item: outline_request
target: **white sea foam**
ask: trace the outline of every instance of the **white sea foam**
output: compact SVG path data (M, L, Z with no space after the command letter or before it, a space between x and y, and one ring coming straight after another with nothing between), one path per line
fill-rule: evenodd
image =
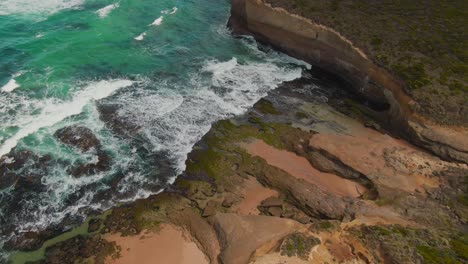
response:
M17 88L21 86L16 82L16 80L14 79L10 79L10 81L0 89L4 92L8 92L7 93L11 92Z
M118 89L132 85L134 83L129 80L112 80L108 81L101 81L90 84L82 90L77 92L70 101L60 102L56 102L47 104L41 109L41 113L37 115L33 115L27 120L23 120L18 132L6 140L0 147L0 157L10 152L10 150L17 145L18 141L42 128L51 126L59 122L68 117L79 114L82 110L90 101L104 98L110 95Z
M134 38L134 39L138 41L142 41L146 35L148 33L144 32L142 33L138 36Z
M206 62L199 72L193 75L189 86L194 89L172 88L178 83L158 83L153 85L161 88L163 92L152 92L144 90L121 94L115 100L123 106L119 114L142 127L141 131L154 151L161 151L168 154L175 163L177 170L174 176L182 172L185 168L185 160L192 147L210 128L212 123L220 119L243 113L269 91L275 88L280 82L293 80L301 76L301 69L297 67L280 67L272 63L239 62L235 57L230 60L222 62L214 60ZM207 86L206 77L201 77L209 72L211 76Z
M301 60L292 57L287 55L268 48L267 51L259 49L258 45L259 45L257 41L251 36L243 36L242 41L249 50L254 54L262 58L267 61L272 62L289 63L305 67L305 68L310 70L312 68L311 64ZM228 37L232 37L231 32L226 26L221 26L215 31L220 35Z
M15 79L15 78L20 76L25 73L25 71L21 71L12 75L12 77L6 85L4 85L1 89L2 91L7 93L11 92L17 88L21 87L20 86Z
M162 24L163 20L164 17L162 16L158 17L160 18L155 19L153 23L152 23L147 26L158 26Z
M227 61L208 60L197 72L192 73L190 83L175 81L161 80L136 86L114 96L110 102L121 106L118 115L140 126L139 135L144 137L143 143L149 151L166 153L176 167L173 177L185 170L185 159L195 143L209 130L213 122L245 112L259 99L282 82L300 77L302 70L298 67L280 66L271 62L246 62L233 58ZM64 173L67 169L58 165L41 180L48 192L38 193L33 199L22 201L25 211L16 217L22 231L40 230L63 220L67 215L80 216L89 208L104 210L112 206L117 202L125 202L147 197L157 191L158 178L149 177L140 167L142 162L149 162L139 157L138 152L132 148L126 148L121 139L115 138L111 133L104 136L99 136L102 146L115 157L113 172L130 169L118 183L113 198L103 201L95 201L96 194L112 188L101 182L110 172L76 178ZM123 80L94 82L76 93L70 102L60 102L61 107L50 108L50 102L40 107L47 110L67 111L66 117L72 112L80 112L84 106L89 120L81 120L97 135L106 131L94 104L85 103L91 100L105 97L120 87L131 85L131 81ZM40 114L23 124L21 131L26 127L47 125L42 121L46 114L44 109ZM68 125L76 121L67 119L67 123L48 127L47 134L52 134L59 127ZM68 195L78 192L82 192L79 199L71 203L66 203ZM106 92L95 94L97 87L107 87ZM57 121L54 113L48 115ZM158 90L152 90L147 87L158 87ZM93 160L90 155L88 162ZM35 153L41 153L34 148ZM4 94L8 96L15 94Z
M49 15L57 12L61 10L66 9L72 8L83 4L84 0L28 0L0 0L0 15L26 14L45 14Z
M15 163L15 159L12 157L6 157L3 162L3 163L7 164L11 164Z
M96 13L100 18L104 18L108 16L112 11L120 6L120 4L119 3L115 3L104 7L96 11Z
M175 14L178 10L178 8L176 7L174 7L171 9L161 11L162 14L167 14L171 15Z
M273 89L281 82L293 80L301 76L301 69L296 67L292 69L282 68L273 63L255 63L253 62L241 64L237 63L236 57L227 62L210 61L202 70L212 72L212 83L215 91L222 90L217 94L222 94L223 107L227 109L233 114L242 114L261 97L265 96L268 91Z
M205 71L211 72L215 77L223 74L228 71L232 71L237 65L237 57L236 59L235 57L230 60L225 62L219 62L215 61L207 63L203 69Z

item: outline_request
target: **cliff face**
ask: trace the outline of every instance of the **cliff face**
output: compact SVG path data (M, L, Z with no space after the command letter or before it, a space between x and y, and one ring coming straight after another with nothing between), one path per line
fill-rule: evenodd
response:
M299 16L291 14L281 8L274 8L260 0L233 0L233 6L230 24L235 33L254 35L258 40L268 43L295 57L300 58L333 73L341 76L352 84L354 89L370 101L383 106L389 103L382 87L391 90L392 94L398 96L398 101L405 101L405 107L410 100L401 90L400 84L387 73L374 65L360 49L356 47L348 40L332 29L312 22Z
M274 7L260 0L232 0L232 14L228 24L236 34L242 34L251 35L261 42L267 43L292 56L305 61L343 78L350 83L354 92L385 111L385 115L381 122L395 133L432 152L444 159L468 162L468 135L466 127L449 128L435 125L422 119L411 110L415 102L403 91L404 83L394 77L388 72L374 63L366 54L338 32L331 28L314 23L307 19L290 13L286 9Z

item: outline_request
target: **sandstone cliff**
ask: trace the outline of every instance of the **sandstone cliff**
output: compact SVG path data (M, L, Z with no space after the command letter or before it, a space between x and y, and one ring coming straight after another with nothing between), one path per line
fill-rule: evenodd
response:
M358 47L334 29L313 22L308 19L290 13L283 8L275 7L261 0L232 0L232 15L229 21L229 25L235 34L242 34L251 35L261 42L269 44L286 53L342 77L351 84L353 91L368 100L376 109L383 110L385 114L380 120L389 130L434 153L444 159L468 162L468 131L466 126L450 127L438 125L421 117L414 112L413 106L415 102L404 90L404 82L396 78L386 70L376 64Z

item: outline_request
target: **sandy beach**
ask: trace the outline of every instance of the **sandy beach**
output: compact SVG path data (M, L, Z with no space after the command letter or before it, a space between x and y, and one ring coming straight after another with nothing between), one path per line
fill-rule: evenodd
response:
M110 234L105 237L106 240L114 242L121 247L120 258L114 258L107 257L106 264L168 264L208 264L209 262L201 250L197 247L196 243L192 241L186 236L182 230L173 225L163 224L159 232L155 233L146 232L144 235L130 236L123 237L119 234Z

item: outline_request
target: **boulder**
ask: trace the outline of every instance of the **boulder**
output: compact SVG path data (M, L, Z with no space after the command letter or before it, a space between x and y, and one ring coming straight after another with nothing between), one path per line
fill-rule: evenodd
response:
M69 171L73 176L78 177L95 174L100 172L108 170L110 168L112 159L107 153L102 150L102 146L99 140L90 129L85 127L79 126L70 126L63 128L56 131L55 136L57 138L63 143L67 145L72 146L78 149L83 152L87 152L92 151L98 156L98 163L79 164L70 169Z
M230 208L235 202L236 201L234 197L232 196L228 196L223 200L222 205L222 206L226 208Z
M84 152L89 151L93 149L97 151L101 148L101 143L90 129L85 127L79 126L70 126L57 130L54 135L63 143L77 148Z
M86 175L90 175L105 171L109 169L111 165L111 158L108 154L103 151L99 151L98 154L98 162L96 163L80 164L72 168L71 168L69 172L74 176L76 177L80 177Z
M270 207L268 210L268 212L271 216L280 217L282 215L283 211L281 207Z

